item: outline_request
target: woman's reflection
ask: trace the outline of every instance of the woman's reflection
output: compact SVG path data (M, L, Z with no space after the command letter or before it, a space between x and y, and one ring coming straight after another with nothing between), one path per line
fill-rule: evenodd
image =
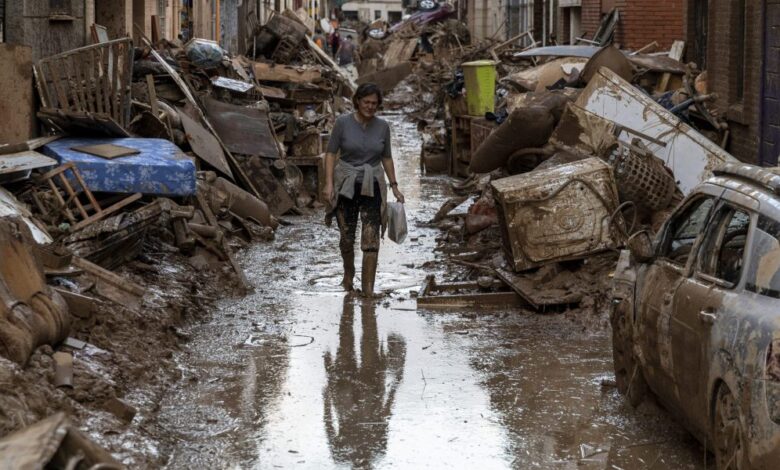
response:
M361 301L361 313L362 333L360 343L360 362L356 356L355 334L353 323L355 311L355 299L345 295L343 311L339 328L339 343L334 360L329 352L325 353L324 360L327 377L327 384L324 392L324 424L333 458L337 463L350 464L354 467L370 467L386 450L389 421L397 388L402 379L406 349L405 340L400 336L391 332L384 344L379 341L374 303L368 300Z

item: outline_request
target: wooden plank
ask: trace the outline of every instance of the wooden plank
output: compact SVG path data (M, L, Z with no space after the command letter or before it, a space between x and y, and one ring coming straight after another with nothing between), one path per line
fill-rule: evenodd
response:
M98 56L101 61L101 65L100 69L102 70L101 78L103 86L103 91L106 113L112 116L114 120L118 121L118 117L115 113L115 111L111 105L112 99L110 78L111 78L112 67L110 63L112 55L109 47L107 50L98 51Z
M411 59L417 46L417 38L412 38L410 39L397 39L390 44L384 55L384 68L391 68L396 66Z
M671 48L670 52L668 56L673 59L677 60L681 60L684 52L685 46L685 41L675 40ZM655 91L661 93L667 91L671 75L670 73L664 73L661 78L657 86Z
M132 203L142 198L142 193L136 193L104 209L103 209L75 225L75 226L71 228L71 233L78 230L102 219L118 211ZM94 201L93 207L99 208L100 206ZM84 191L89 195L92 194L88 191Z
M253 62L253 68L257 81L268 81L290 83L315 83L322 80L322 75L319 68L309 67L296 67L285 65L278 65L259 62Z
M225 157L225 153L217 138L194 119L183 109L180 113L182 124L185 132L185 136L196 156L197 156L222 173L234 179L229 165Z
M87 51L87 60L91 78L89 86L89 89L94 97L96 105L96 112L104 114L107 114L107 110L104 109L103 104L102 90L100 86L100 72L97 67L99 62L95 57L95 49Z
M85 85L83 74L82 64L80 62L75 56L71 56L70 59L74 74L74 80L70 88L75 89L78 96L79 109L86 109L88 105L87 104Z
M86 102L86 108L82 110L93 113L97 111L94 93L92 91L93 71L85 57L81 57L80 60L82 64L83 84Z
M109 61L109 65L111 85L111 98L114 120L124 126L128 125L127 118L123 110L121 95L121 89L118 88L119 73L121 53L121 44L119 44L110 46Z
M437 283L433 275L429 275L426 280L417 298L417 307L433 308L474 307L478 306L485 307L496 307L500 306L511 307L521 307L527 305L519 295L512 291L482 291L476 282ZM506 284L500 281L494 281L490 288L495 289L506 288Z
M47 63L54 88L56 93L57 101L56 107L67 110L71 109L69 108L67 96L62 86L61 80L62 80L59 68L59 64L55 61L51 61Z
M125 59L122 64L123 68L119 83L120 87L120 97L122 109L124 110L125 114L121 123L126 126L129 122L131 113L131 108L130 104L131 100L131 92L132 68L134 52L131 41L126 43L123 43L118 46L119 50L124 49L124 55Z
M78 94L78 90L76 74L77 64L74 62L73 57L69 57L70 60L63 59L61 63L65 71L65 81L69 84L68 88L73 104L73 109L81 109L81 100Z
M113 144L98 144L94 145L72 147L73 150L107 159L111 159L138 154L141 152L134 148Z
M146 79L149 97L151 109L152 114L157 117L159 114L156 92L153 75L149 74L146 75Z
M146 292L145 288L126 278L118 275L95 264L87 260L74 255L71 264L83 270L116 288L135 295L139 297L145 296Z

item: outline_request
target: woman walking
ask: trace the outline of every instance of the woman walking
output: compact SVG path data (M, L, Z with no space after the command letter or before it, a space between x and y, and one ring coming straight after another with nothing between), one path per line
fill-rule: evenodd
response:
M344 266L343 288L348 291L353 290L353 280L355 273L354 250L358 216L361 221L361 248L363 252L362 275L362 291L364 296L372 297L377 266L380 238L386 226L387 184L384 177L386 173L393 194L399 202L404 203L404 195L399 191L392 157L390 129L388 123L374 115L382 102L381 90L374 84L366 83L359 86L353 97L356 112L338 117L332 131L326 154L324 198L334 207L330 215L335 214L340 232L340 248Z

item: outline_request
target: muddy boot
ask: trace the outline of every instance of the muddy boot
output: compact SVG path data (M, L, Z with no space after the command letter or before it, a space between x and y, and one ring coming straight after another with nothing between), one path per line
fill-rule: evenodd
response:
M362 295L365 297L373 297L374 293L373 294L378 257L378 252L363 252L362 271Z
M344 290L349 292L354 290L353 280L355 275L355 270L354 251L347 253L342 252L342 256L344 268L344 276L341 285L343 286Z

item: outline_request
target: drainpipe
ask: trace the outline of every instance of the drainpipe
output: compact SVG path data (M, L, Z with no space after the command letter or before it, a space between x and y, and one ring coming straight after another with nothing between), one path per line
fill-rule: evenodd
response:
M548 32L549 30L549 35L552 35L554 31L554 9L555 1L553 0L548 0L549 2L549 25Z

